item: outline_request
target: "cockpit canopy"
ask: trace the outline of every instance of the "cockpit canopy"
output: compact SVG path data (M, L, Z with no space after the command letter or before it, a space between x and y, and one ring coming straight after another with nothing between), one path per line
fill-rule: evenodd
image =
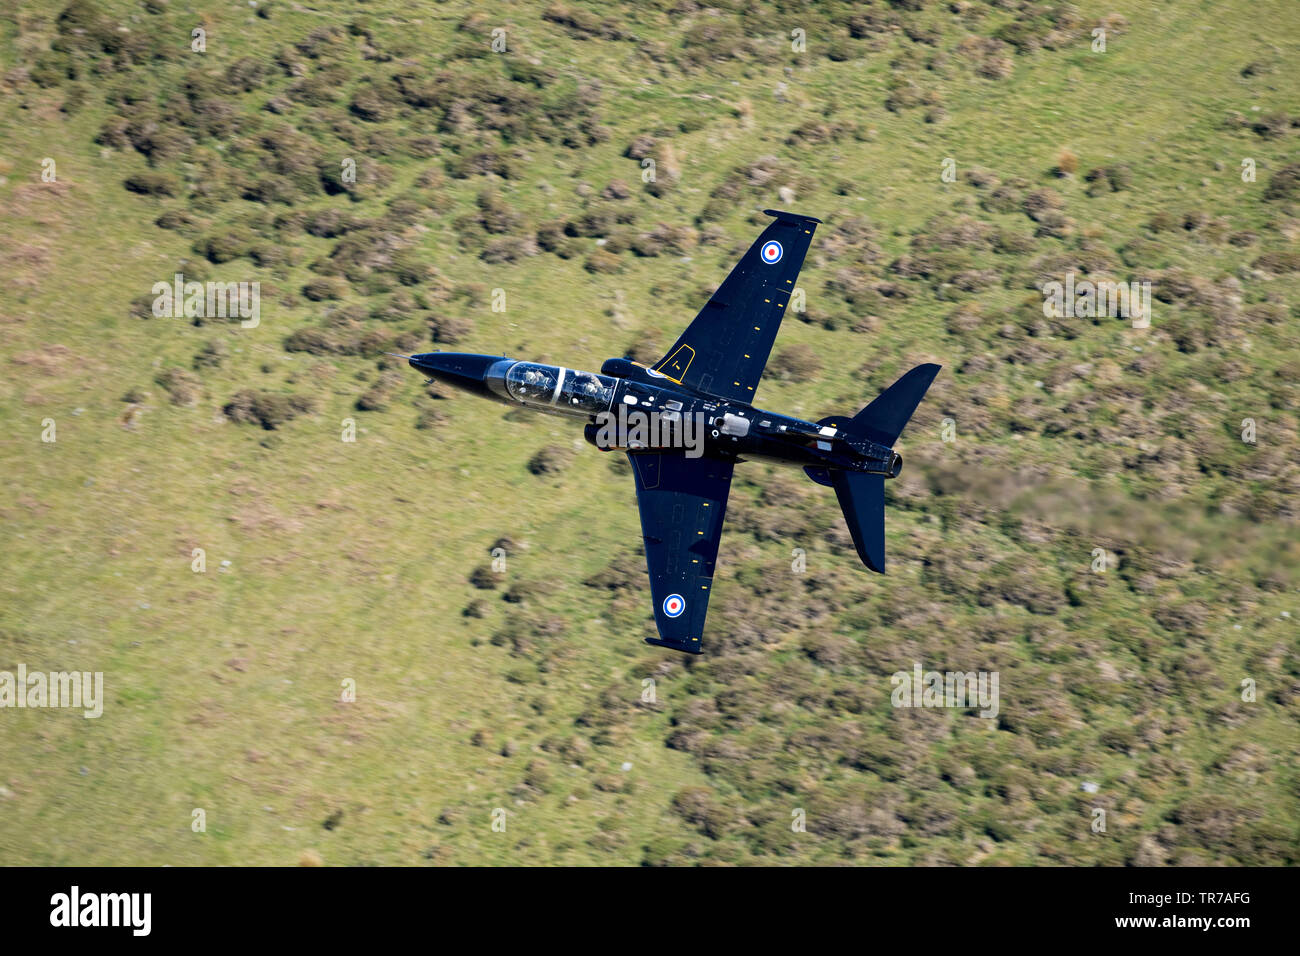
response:
M512 398L522 403L537 406L552 407L556 410L574 414L593 415L609 409L613 400L616 383L614 379L602 375L528 362L517 362L507 370L505 378L506 389Z
M506 387L511 397L518 401L533 404L549 404L555 391L559 373L558 368L533 363L519 362L509 368L506 375Z

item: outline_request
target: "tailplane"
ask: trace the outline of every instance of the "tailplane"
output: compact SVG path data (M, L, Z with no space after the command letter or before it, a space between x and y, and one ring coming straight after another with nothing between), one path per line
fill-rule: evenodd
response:
M884 475L824 468L807 468L807 472L813 480L833 486L858 554L867 569L883 574L885 570L884 502ZM853 438L862 438L892 448L940 369L935 363L914 367L851 419L838 418L823 420L822 424L834 424Z
M915 367L906 373L855 416L847 427L850 432L889 447L895 443L942 366L935 364L925 364Z
M830 472L831 481L858 554L868 569L880 573L885 573L884 499L884 476L835 470Z

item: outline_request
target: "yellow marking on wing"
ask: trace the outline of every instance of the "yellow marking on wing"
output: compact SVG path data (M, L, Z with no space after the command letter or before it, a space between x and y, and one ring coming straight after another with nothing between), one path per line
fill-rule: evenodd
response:
M682 384L681 381L665 374L656 369L642 363L632 361L631 364L649 370L658 372L665 378L678 384Z
M676 350L662 361L654 370L662 374L671 381L677 384L682 384L682 380L695 356L695 350L691 346L683 344ZM683 365L679 357L684 352L689 353ZM671 367L677 374L676 378L664 370Z

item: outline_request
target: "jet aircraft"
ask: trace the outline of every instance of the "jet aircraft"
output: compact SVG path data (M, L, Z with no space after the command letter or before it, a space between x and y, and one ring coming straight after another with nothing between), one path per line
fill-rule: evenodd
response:
M754 396L819 219L767 209L772 220L668 352L650 367L621 357L608 359L597 374L494 355L440 352L404 356L414 368L434 380L489 399L586 420L584 438L599 449L626 451L635 479L657 634L646 643L699 654L730 485L736 463L754 459L801 466L813 481L834 489L860 559L870 571L885 572L884 482L899 475L903 461L893 447L941 366L927 363L911 369L858 413L811 422L754 407ZM655 418L658 428L640 429L635 414Z

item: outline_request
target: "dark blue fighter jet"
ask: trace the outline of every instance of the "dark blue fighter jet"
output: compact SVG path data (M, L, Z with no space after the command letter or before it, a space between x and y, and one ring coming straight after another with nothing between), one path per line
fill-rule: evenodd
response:
M755 392L819 219L767 209L773 219L666 355L651 367L623 358L608 359L597 374L490 355L438 352L407 356L412 367L440 382L490 399L587 420L585 439L603 450L626 450L634 473L658 636L647 643L699 654L733 468L739 461L758 459L802 466L811 479L834 489L860 559L870 571L885 571L884 481L899 474L903 462L892 448L941 366L928 364L915 367L854 416L832 416L813 423L753 407Z

